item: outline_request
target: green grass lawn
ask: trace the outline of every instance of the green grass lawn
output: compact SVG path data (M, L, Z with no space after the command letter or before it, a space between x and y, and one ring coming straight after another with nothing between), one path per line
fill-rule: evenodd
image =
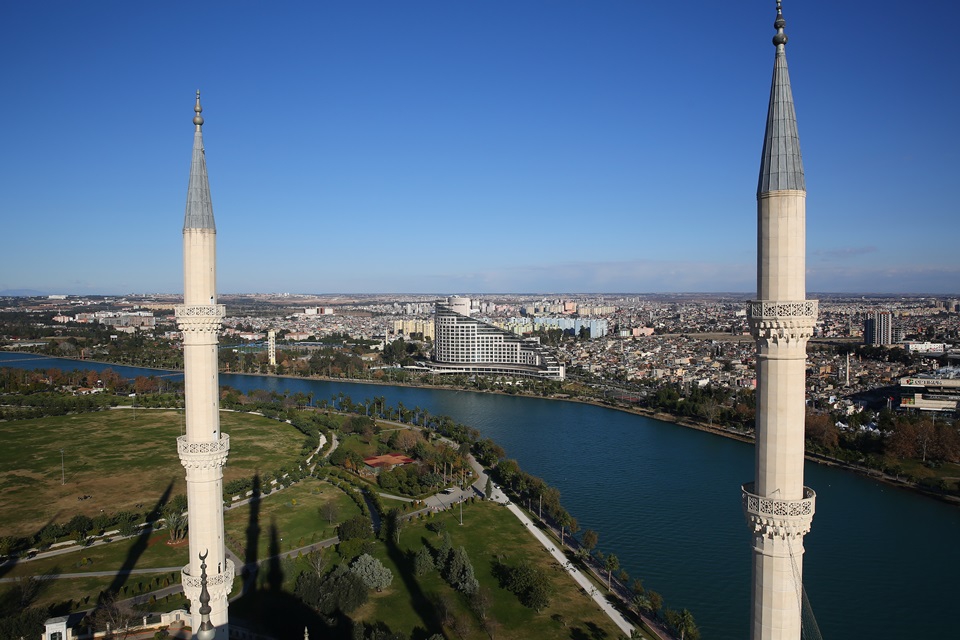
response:
M377 541L374 554L395 573L392 585L381 593L370 593L370 601L350 617L361 622L382 622L394 631L410 634L416 629L440 632L467 640L479 640L489 637L463 596L450 587L435 570L416 578L412 566L412 556L424 543L436 544L440 539L426 527L429 522L444 521L453 545L466 547L481 586L491 597L489 616L493 621L497 638L578 638L617 639L620 632L507 509L488 502L465 503L461 527L458 509L405 523L398 548ZM356 506L342 491L322 481L308 479L288 489L264 496L258 507L258 560L268 557L272 528L282 552L333 536L336 523L360 513ZM115 569L122 565L135 541L130 540L21 564L6 575L12 577L56 573L77 573ZM492 569L497 558L511 566L524 559L537 563L544 571L553 591L550 606L540 613L522 606L513 594L500 587ZM112 577L66 578L39 584L32 605L47 605L73 600L72 610L88 608L111 583ZM136 568L178 566L186 562L186 547L169 548L164 530L154 533L135 564ZM268 585L272 570L279 575L281 592L292 593L298 573L309 568L305 558L291 558L261 566L259 588L264 598L278 598ZM244 550L233 541L245 541L250 519L249 504L228 511L225 516L228 546L243 558ZM137 573L126 578L122 598L157 589L179 579L178 571L154 575ZM332 526L320 515L320 507L328 501L338 505L338 514ZM19 584L0 584L0 598L12 597ZM159 600L152 609L167 610L177 607L172 600ZM325 551L331 563L342 561L333 549ZM242 617L253 609L235 612Z
M254 531L257 542L256 558L261 559L270 556L271 544L276 544L276 549L272 553L282 553L336 536L336 525L360 513L359 508L343 491L325 482L312 478L306 478L295 485L262 497L255 505L248 504L228 510L224 516L224 523L227 546L241 558L246 558L248 532ZM335 508L333 522L329 522L323 511L325 504L333 504ZM252 507L256 515L255 529L251 529Z
M341 438L339 447L349 452L356 452L362 457L369 457L377 454L377 448L379 441L377 435L371 438L369 443L365 442L360 434L351 434Z
M85 548L60 555L19 562L3 576L12 578L53 573L83 573L115 570L123 566L129 561L135 569L170 567L177 567L177 571L188 562L187 544L180 544L174 547L166 544L169 537L166 531L162 530L151 534L145 547L140 546L136 538L123 539L109 544Z
M0 522L0 535L32 535L51 521L64 523L77 514L96 515L102 510L109 513L121 511L141 512L150 511L172 483L171 494L185 493L185 474L177 456L176 439L182 432L182 413L174 410L137 410L115 410L0 423L0 512L4 516ZM230 457L224 472L224 480L252 476L257 470L269 471L294 462L305 437L290 425L250 414L221 412L221 429L231 437ZM61 484L61 447L64 451L65 482Z
M899 464L903 472L912 476L919 480L942 479L946 482L946 489L956 491L960 486L960 464L947 462L939 464L934 469L923 464L920 460L912 459L899 461Z
M414 576L411 557L425 542L436 544L440 539L425 527L431 521L445 521L454 548L462 545L466 548L481 588L488 591L492 600L489 616L495 621L497 638L619 638L620 631L612 622L507 509L489 502L477 502L464 505L464 525L459 526L459 511L449 511L427 519L410 521L401 532L399 547L401 553L391 552L382 544L377 546L377 557L396 574L392 586L380 594L371 594L371 601L354 615L355 619L386 622L392 630L407 633L418 627L435 630L442 621L438 611L444 608L451 611L444 629L448 636L479 640L488 637L462 595L454 590L434 570L419 578ZM525 559L543 568L553 592L549 607L538 613L521 605L513 594L500 587L492 571L497 557L506 565L514 565ZM448 624L458 619L459 624Z

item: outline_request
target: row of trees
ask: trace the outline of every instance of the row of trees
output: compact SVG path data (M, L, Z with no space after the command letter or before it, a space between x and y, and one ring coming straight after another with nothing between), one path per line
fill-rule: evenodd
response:
M0 536L0 556L9 556L24 552L32 548L45 549L56 543L66 540L75 540L81 543L89 542L92 537L102 536L108 531L116 530L122 536L134 535L140 530L143 523L155 526L158 520L162 518L171 530L171 538L175 540L183 539L186 532L186 523L183 513L186 509L187 501L185 494L177 494L157 511L145 513L124 511L113 513L102 512L92 517L82 514L75 515L68 521L59 523L53 522L48 524L31 536Z
M599 573L606 573L607 588L621 597L634 610L660 619L673 628L683 637L690 640L698 640L699 634L691 613L686 608L679 612L663 609L663 597L655 591L644 588L641 580L634 580L630 589L625 586L631 578L621 567L618 556L613 553L606 554L596 548L600 539L596 531L588 529L581 536L575 547L581 560ZM491 473L496 476L502 487L508 490L519 503L525 504L533 515L556 527L563 545L566 533L575 534L579 529L576 519L567 512L560 503L560 493L541 479L523 471L514 459L499 459ZM531 573L536 569L522 563L516 567L497 566L498 578L503 586L528 602L541 603L549 600L549 593L542 593L538 585L544 582ZM474 443L474 451L486 460L498 459L499 448L490 440Z

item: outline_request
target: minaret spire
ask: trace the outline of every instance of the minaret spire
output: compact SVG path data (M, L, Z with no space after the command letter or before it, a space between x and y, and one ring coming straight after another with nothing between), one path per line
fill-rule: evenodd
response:
M787 189L805 191L805 185L796 118L785 51L785 45L788 39L784 31L785 21L782 15L781 3L777 1L777 17L773 26L777 32L773 39L776 50L776 56L770 95L765 135L761 160L758 194Z
M778 0L774 42L776 53L757 193L757 299L748 304L749 325L756 342L756 448L754 481L743 485L743 507L752 535L752 575L751 640L800 640L802 632L802 581L803 537L810 531L815 505L815 493L803 485L806 345L813 332L817 314L817 301L806 299L805 270L805 186L795 114L785 52L786 36L781 4Z
M184 223L184 229L208 229L215 230L215 225L205 159L205 154L201 129L204 121L201 115L200 91L198 90L194 109L196 116L192 119L195 127L193 151Z

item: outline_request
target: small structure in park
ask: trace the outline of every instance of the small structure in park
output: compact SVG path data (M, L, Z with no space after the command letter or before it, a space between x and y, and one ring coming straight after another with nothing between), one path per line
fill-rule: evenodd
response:
M392 453L364 458L365 471L375 475L379 474L382 469L386 467L391 467L415 463L414 460L408 456L396 453Z

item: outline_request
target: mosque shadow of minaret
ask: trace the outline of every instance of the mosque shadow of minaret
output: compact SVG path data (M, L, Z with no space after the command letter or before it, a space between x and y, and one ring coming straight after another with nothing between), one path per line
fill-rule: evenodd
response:
M243 586L240 595L230 603L230 613L231 623L269 637L280 639L303 637L304 627L308 628L313 638L352 638L351 634L340 629L348 629L339 620L333 625L291 593L283 590L284 573L281 558L279 533L275 525L271 522L266 572L261 580L257 548L261 532L259 521L259 477L254 481L254 495L258 498L250 501L250 517L247 529L245 564L243 568Z
M387 533L385 544L388 556L400 570L399 578L403 581L410 596L410 607L417 613L427 629L435 630L438 634L443 627L438 615L438 610L423 592L415 576L414 561L412 556L403 553L394 540L392 532ZM417 639L421 634L425 637L429 635L422 628L414 629L412 637Z
M262 635L278 639L301 638L305 627L309 630L311 638L352 640L358 637L391 637L390 630L384 623L357 623L341 612L329 616L321 615L301 601L291 590L284 590L285 575L278 529L273 521L270 525L267 557L261 560L258 549L263 529L261 525L261 481L258 474L254 476L245 537L244 564L241 570L242 586L240 594L229 602L231 623ZM390 541L386 544L391 558L399 565L404 565L403 577L411 594L411 604L428 628L438 630L442 627L431 604L422 592L413 576L412 559L406 556ZM410 636L414 640L426 639L430 634L423 627L417 627Z
M169 499L173 488L172 479L152 510L146 513L147 524L141 528L135 541L131 546L123 563L105 593L118 593L126 582L140 557L147 549L150 537L153 531L153 524L155 519Z
M18 563L18 559L16 556L12 556L0 564L0 578L13 569ZM45 525L37 530L33 535L29 537L30 540L35 539L39 536L41 532L56 521L61 512L57 512L47 521Z
M244 556L244 564L240 572L242 580L242 596L252 592L255 588L258 571L258 547L260 534L259 515L261 494L259 473L255 473L253 480L251 496L249 503L249 517L246 532Z

